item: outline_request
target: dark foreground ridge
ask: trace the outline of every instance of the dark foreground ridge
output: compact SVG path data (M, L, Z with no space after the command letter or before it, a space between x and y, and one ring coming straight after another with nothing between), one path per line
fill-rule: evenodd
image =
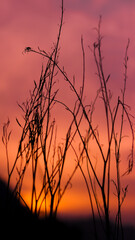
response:
M46 239L73 240L71 239L78 240L94 240L94 233L92 220L90 218L61 220L51 219L40 219L35 216L26 208L20 203L18 199L13 196L11 191L8 192L8 205L7 202L7 187L5 183L0 179L0 229L1 235L5 239L19 239L20 237L26 239ZM124 227L125 240L135 240L135 229L131 227ZM98 220L96 221L97 225L98 240L105 240L105 236L102 230L101 225Z
M76 219L66 219L65 221L68 226L72 226L75 230L75 228L80 230L81 235L81 239L84 240L96 240L95 238L95 234L93 225L93 221L92 218L78 218L80 219L74 218ZM132 226L123 226L124 236L124 240L135 240L135 228ZM106 237L106 236L101 225L101 223L97 218L96 220L97 238L97 240L107 240ZM118 240L123 240L122 235L121 237L120 235ZM114 228L114 226L113 222L111 226L112 228L112 232ZM109 240L116 240L117 238L113 237Z
M0 229L1 235L5 239L20 239L18 238L25 239L61 239L59 240L64 239L64 240L71 239L75 239L82 240L81 235L78 229L76 229L76 226L72 227L71 225L67 224L62 221L54 219L40 219L32 214L27 208L23 206L17 198L13 196L12 192L9 189L8 194L8 202L7 199L7 187L5 183L1 179L0 181Z

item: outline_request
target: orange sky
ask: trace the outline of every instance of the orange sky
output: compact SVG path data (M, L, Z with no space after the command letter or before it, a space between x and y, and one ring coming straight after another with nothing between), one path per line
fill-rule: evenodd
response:
M64 22L60 44L61 48L59 63L62 68L63 65L70 78L75 74L78 87L81 83L82 77L82 63L81 40L81 35L83 35L86 58L86 86L85 90L86 102L90 103L94 96L99 85L98 80L95 74L96 69L92 55L87 45L92 45L96 35L93 28L97 26L99 15L102 14L102 32L104 36L103 43L103 55L105 56L104 63L106 74L111 74L110 83L114 100L121 93L121 89L123 85L123 60L128 37L131 41L129 51L128 78L126 96L126 103L131 106L133 115L135 115L135 97L134 93L135 89L134 79L135 71L135 4L132 0L126 1L121 0L117 1L99 0L86 1L82 0L64 0ZM33 80L38 80L40 76L41 66L44 61L42 58L33 54L23 54L24 47L30 46L36 50L38 46L42 49L49 51L56 40L58 31L58 25L60 21L60 11L61 1L49 0L11 0L1 0L0 3L0 139L2 134L2 128L3 124L9 116L11 123L12 135L9 148L11 162L15 155L16 144L19 138L19 129L15 120L18 116L21 120L21 113L15 101L22 102L27 98L30 89L33 85ZM87 213L90 208L88 196L82 178L79 174L74 177L72 189L68 190L60 205L60 209L63 213L83 215ZM129 184L129 189L127 199L127 204L124 208L124 214L127 220L135 224L135 208L134 204L135 194L135 184L134 169L127 181ZM65 102L72 104L73 99L72 94L64 82L61 79L58 84L62 90L60 93L60 97L65 99ZM68 121L69 114L61 115L61 110L57 110L58 127L61 139L66 126L65 117ZM4 149L1 140L0 141L0 176L6 178L6 166ZM102 112L99 107L95 113L95 125L100 123L101 135L101 139L104 139L104 124L102 116ZM129 140L127 140L123 150L128 150L128 144ZM70 171L67 165L67 170L65 177ZM125 163L124 168L126 168L126 159L124 159ZM82 188L85 193L82 195Z

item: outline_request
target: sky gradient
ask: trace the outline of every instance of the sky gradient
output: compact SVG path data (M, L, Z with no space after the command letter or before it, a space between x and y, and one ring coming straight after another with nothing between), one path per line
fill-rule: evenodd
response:
M97 27L99 16L102 15L102 33L104 37L102 47L104 58L104 67L106 75L111 74L110 83L110 87L112 90L114 99L120 94L123 83L123 75L124 69L123 64L123 60L128 38L130 38L130 45L128 53L129 57L128 70L128 78L126 96L126 103L131 106L132 114L135 115L135 78L135 1L131 0L64 0L64 22L60 44L61 48L59 63L61 67L63 66L68 74L71 78L75 73L77 85L81 84L82 76L82 65L81 36L83 36L86 59L86 86L85 91L86 101L89 102L92 100L99 85L98 80L95 74L96 70L92 54L88 47L92 45L96 37L94 27ZM38 80L40 76L41 68L44 59L36 55L30 54L24 54L25 47L29 46L36 50L38 46L42 49L50 51L57 37L60 20L60 11L61 0L11 0L1 0L0 3L0 139L2 134L2 128L3 124L9 116L11 123L12 135L10 149L12 149L10 159L13 159L15 152L13 149L15 149L18 137L18 127L15 120L21 113L17 106L16 102L23 102L27 97L29 93L29 89L33 86L33 80ZM74 180L72 189L68 191L67 195L63 199L60 207L61 211L70 214L80 214L85 215L90 207L86 189L80 199L79 197L81 192L84 187L83 180L81 180L81 176L77 175ZM124 207L123 214L126 217L126 221L135 225L135 207L134 203L135 197L135 169L127 179L129 186L128 196L126 200L128 204ZM2 142L0 142L0 149L1 153L0 160L0 175L6 179L6 165L4 152ZM66 94L64 90L60 97L64 96L66 101L72 101L72 97ZM64 117L60 116L59 123L62 127L61 132L65 127ZM95 118L99 124L99 120L100 108L96 114ZM101 117L100 121L101 127L104 133L104 125ZM65 89L65 85L60 82L61 86ZM128 142L125 147L125 152L128 148ZM73 204L68 204L69 200ZM78 203L76 199L79 199Z

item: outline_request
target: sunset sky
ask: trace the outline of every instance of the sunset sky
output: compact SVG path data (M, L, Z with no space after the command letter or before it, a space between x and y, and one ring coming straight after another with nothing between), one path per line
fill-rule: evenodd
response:
M129 58L128 67L128 78L126 94L126 103L131 106L132 114L135 115L135 54L135 1L131 0L64 0L64 22L60 45L61 48L59 62L60 66L64 68L69 77L72 78L75 74L77 86L80 86L82 79L82 63L81 36L83 36L86 59L86 86L85 91L86 103L91 102L95 95L99 85L97 77L95 73L96 69L92 54L88 46L91 46L96 38L96 33L94 29L98 25L99 16L102 15L102 35L104 36L102 48L104 59L104 68L106 75L111 74L110 81L110 88L112 89L113 99L117 99L117 96L121 94L121 89L123 85L123 74L124 70L123 61L128 38L130 39L130 45L128 53ZM28 54L24 54L24 49L29 46L36 50L39 47L49 52L56 41L59 27L61 12L61 0L1 0L0 3L0 153L0 177L7 178L5 154L3 145L1 140L3 123L9 118L11 122L12 135L10 143L10 152L11 166L15 154L16 144L19 137L19 128L16 122L16 117L21 118L21 113L17 106L17 102L21 103L29 96L29 89L33 87L33 80L38 81L41 71L42 64L44 64L44 59L32 53ZM87 215L90 208L87 191L80 173L77 173L73 181L73 185L62 200L60 207L62 214L75 215ZM123 215L126 216L125 222L129 222L135 225L135 168L132 172L122 183L129 184L129 188L125 206L123 206ZM60 96L65 98L65 101L72 105L72 96L68 95L70 89L66 90L65 83L60 81L60 86L63 90ZM104 137L104 123L102 117L102 113L99 108L95 115L95 120L97 120L97 124L101 123L102 140ZM61 131L66 127L64 116L61 116L59 111L58 116L58 121L61 127ZM128 144L125 144L125 151L128 150ZM125 159L125 169L127 164Z

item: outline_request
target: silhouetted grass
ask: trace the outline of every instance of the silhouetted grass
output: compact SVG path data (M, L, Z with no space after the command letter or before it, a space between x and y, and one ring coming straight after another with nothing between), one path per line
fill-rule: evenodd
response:
M124 121L127 120L132 139L130 153L128 157L128 167L124 174L128 174L133 170L134 148L134 131L130 109L126 104L125 96L127 79L129 39L126 48L124 62L124 73L123 88L120 95L115 100L115 105L112 104L112 94L107 83L111 80L111 75L105 73L102 51L101 16L97 28L95 28L97 35L97 39L90 48L96 65L97 73L96 73L100 86L92 103L85 104L84 92L85 84L85 51L83 41L83 37L81 37L81 46L83 63L82 64L82 83L79 90L77 90L74 76L71 80L64 69L65 68L60 66L58 62L60 41L63 23L64 9L62 0L61 15L61 19L57 39L52 51L49 53L39 48L36 50L31 47L26 47L24 52L37 54L47 59L47 63L42 69L39 81L34 81L34 87L30 94L29 99L18 105L23 113L23 123L17 118L16 120L22 131L15 160L12 168L9 162L8 143L10 139L11 132L8 132L9 120L3 127L3 135L2 139L5 146L6 152L8 180L8 191L9 189L12 176L16 170L17 176L17 181L13 191L14 195L18 197L18 202L23 201L29 210L32 224L35 224L34 231L38 223L37 231L38 237L44 228L42 225L46 226L45 236L49 233L53 239L58 231L58 237L60 240L61 234L58 223L55 219L60 202L76 171L80 169L88 191L93 220L89 222L89 227L84 227L85 231L84 239L90 238L91 239L105 239L109 240L114 239L124 239L124 232L122 220L122 205L126 197L128 185L122 187L120 170L122 162L121 159L121 148L124 137ZM51 117L52 110L55 105L61 106L72 115L72 119L67 128L64 143L56 145L57 133L56 121ZM71 107L62 100L57 99L59 89L54 89L55 79L59 71L68 87L70 88L76 99ZM106 127L105 134L107 138L106 149L105 151L100 139L100 131L93 120L93 116L96 106L97 100L101 101L102 112L104 110L104 122ZM25 177L26 171L29 165L31 166L32 174L31 203L30 209L26 204L22 194L23 181ZM69 149L72 150L76 163L75 167L66 182L64 186L62 184L65 162L68 161L67 156ZM114 186L117 205L115 223L112 225L111 218L110 198L112 193L111 182ZM43 165L43 176L41 189L37 189L37 171L39 163L42 159ZM96 146L99 155L96 161L91 152L93 141ZM65 231L63 238L69 237L81 239L81 234L77 236L77 230L74 236ZM114 159L116 179L114 180L111 174L112 162ZM102 163L101 178L94 163ZM44 219L39 221L38 217L44 204ZM79 146L77 151L74 141L76 137L79 138ZM116 128L116 123L119 118L119 128ZM47 200L49 200L49 209L47 209ZM13 209L8 202L9 209ZM98 214L99 220L97 220L96 212ZM84 162L87 166L84 170ZM36 215L33 221L33 214ZM55 231L51 232L52 227ZM84 128L84 121L86 127ZM112 156L112 149L114 153ZM100 199L98 193L100 193Z
M2 139L6 149L8 180L8 189L9 187L13 173L16 172L17 176L17 181L13 191L24 204L27 205L21 193L26 172L29 166L31 166L32 172L31 204L30 209L35 215L39 215L43 206L44 206L44 211L45 217L51 216L49 218L56 217L59 204L67 188L70 184L71 180L77 169L79 163L77 163L71 174L68 178L65 184L62 184L63 178L63 174L67 157L67 153L71 147L74 138L71 134L74 120L67 126L67 130L64 141L62 143L56 144L57 134L57 124L55 118L52 118L52 109L61 103L55 100L59 90L54 88L56 83L57 69L56 65L58 61L59 51L59 45L63 21L63 2L62 0L61 19L57 40L44 68L43 65L39 81L34 81L34 88L30 92L29 98L21 104L18 102L18 106L21 110L23 114L23 120L16 119L17 123L22 131L15 160L13 166L9 163L8 152L8 143L10 138L11 132L8 133L9 121L3 125L3 135ZM43 172L42 187L37 186L37 174L38 166L42 164L43 165L42 170ZM29 52L33 51L31 47L25 48L25 52ZM49 201L49 209L47 206L47 201ZM43 54L47 54L44 50ZM38 52L41 52L40 48Z

